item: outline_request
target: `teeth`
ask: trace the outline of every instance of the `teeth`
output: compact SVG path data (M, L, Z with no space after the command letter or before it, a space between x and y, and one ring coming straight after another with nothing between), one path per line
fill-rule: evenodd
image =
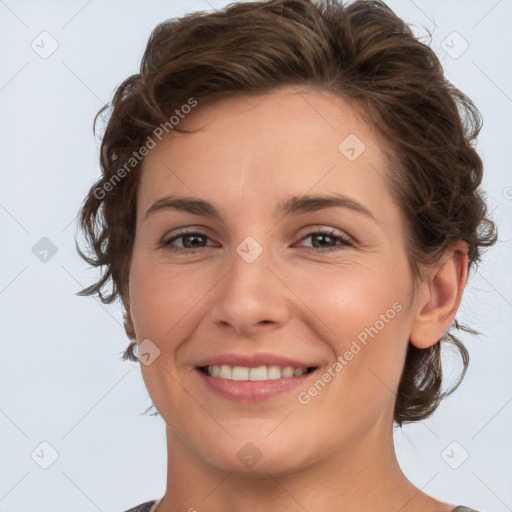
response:
M267 369L267 379L272 380L281 378L281 368L278 366L269 366Z
M252 368L248 371L248 375L246 379L239 379L241 380L260 381L267 380L267 367L265 366L259 366L261 367ZM238 368L236 367L233 368L233 373ZM244 368L245 371L248 368ZM242 367L237 367L240 368Z
M240 367L233 367L231 370L231 377L229 377L233 380L249 380L249 377L250 371L248 368Z
M220 367L220 371L219 376L221 378L228 379L232 379L232 371L230 366L228 365L223 365Z
M282 376L282 378L288 378L293 377L294 373L294 372L293 368L289 367L285 367L281 372Z
M284 378L297 377L307 372L302 368L282 367L273 365L271 366L261 366L253 368L225 365L213 365L207 367L207 372L210 376L237 381L260 381Z

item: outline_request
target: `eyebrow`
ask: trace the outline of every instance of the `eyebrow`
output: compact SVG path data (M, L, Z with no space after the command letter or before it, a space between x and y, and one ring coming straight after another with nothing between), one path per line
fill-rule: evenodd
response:
M353 199L341 194L335 194L331 195L315 195L293 196L279 203L275 211L276 217L285 215L307 213L329 208L339 207L348 209L364 215L378 223L377 219L371 211L365 206ZM191 197L177 196L169 195L155 201L145 214L144 220L157 213L172 210L177 211L181 211L192 214L222 220L219 208L214 205L214 203L204 200Z

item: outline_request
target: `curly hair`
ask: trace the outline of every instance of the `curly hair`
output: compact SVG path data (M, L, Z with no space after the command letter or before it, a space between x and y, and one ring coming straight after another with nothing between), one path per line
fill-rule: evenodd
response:
M94 130L99 114L109 113L100 151L101 176L91 188L81 207L79 227L91 252L87 255L77 246L78 253L91 265L103 269L98 282L80 291L79 295L98 295L103 304L128 297L128 278L135 233L136 199L145 146L163 131L180 130L176 121L185 105L199 104L234 95L266 93L285 85L310 85L337 94L364 114L382 137L384 151L390 163L389 188L405 219L409 263L414 279L420 279L420 263L438 263L444 250L458 239L468 244L468 271L480 260L482 248L493 245L497 238L495 225L489 217L481 188L483 165L474 145L482 124L481 115L471 100L445 78L441 64L432 49L415 37L410 27L381 1L357 0L348 5L332 0L272 0L231 4L219 12L198 12L160 23L151 34L141 62L140 72L129 77L118 87L110 104L104 106L95 117ZM431 415L442 399L456 389L464 377L469 361L468 351L456 336L448 331L432 348L420 349L409 344L395 403L394 420L399 424L420 420ZM448 390L442 390L441 344L450 343L459 352L463 368L456 383ZM122 358L135 361L135 334L128 325L125 314L125 329L131 341ZM477 334L455 320L451 327ZM102 290L110 283L111 289L106 295Z

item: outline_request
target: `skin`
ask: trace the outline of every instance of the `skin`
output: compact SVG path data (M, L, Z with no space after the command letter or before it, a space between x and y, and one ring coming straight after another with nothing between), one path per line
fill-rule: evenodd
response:
M200 105L181 122L180 128L199 130L192 134L171 133L146 156L138 194L136 235L129 277L129 296L122 299L139 343L148 338L161 351L157 359L141 369L151 400L166 423L169 462L167 488L157 512L192 510L215 512L304 511L451 511L455 505L438 502L412 485L399 468L393 445L393 407L409 341L422 349L435 344L450 326L458 309L467 276L467 258L462 241L446 251L441 266L422 268L426 280L415 284L407 263L404 228L404 220L383 179L387 164L377 132L338 96L318 89L287 86L259 96L242 96ZM304 385L281 396L255 404L236 402L222 397L205 388L193 364L203 357L232 352L272 352L321 366ZM397 302L402 308L307 405L299 403L297 395L308 388L345 352L365 327L371 326ZM370 209L375 219L341 206L298 214L274 215L276 204L292 195L342 193ZM215 204L222 215L220 220L169 208L145 217L147 210L159 199L170 194L204 199ZM337 147L351 133L365 143L365 150L352 162ZM254 262L248 263L235 250L250 235L264 250ZM250 441L262 456L251 468L244 465L236 454ZM207 235L196 239L178 238L169 246L162 245L184 228ZM334 238L315 235L317 228L335 230ZM335 236L349 236L353 245L345 245ZM171 247L190 251L182 254L171 251Z

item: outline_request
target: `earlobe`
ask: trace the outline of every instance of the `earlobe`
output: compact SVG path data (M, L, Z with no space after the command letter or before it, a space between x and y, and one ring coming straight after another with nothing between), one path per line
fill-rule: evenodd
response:
M409 340L417 348L426 349L437 343L451 326L461 302L463 293L467 280L468 259L467 254L467 245L461 241L457 241L445 251L440 264L431 270L423 285L423 299L418 299L418 308L411 329Z

